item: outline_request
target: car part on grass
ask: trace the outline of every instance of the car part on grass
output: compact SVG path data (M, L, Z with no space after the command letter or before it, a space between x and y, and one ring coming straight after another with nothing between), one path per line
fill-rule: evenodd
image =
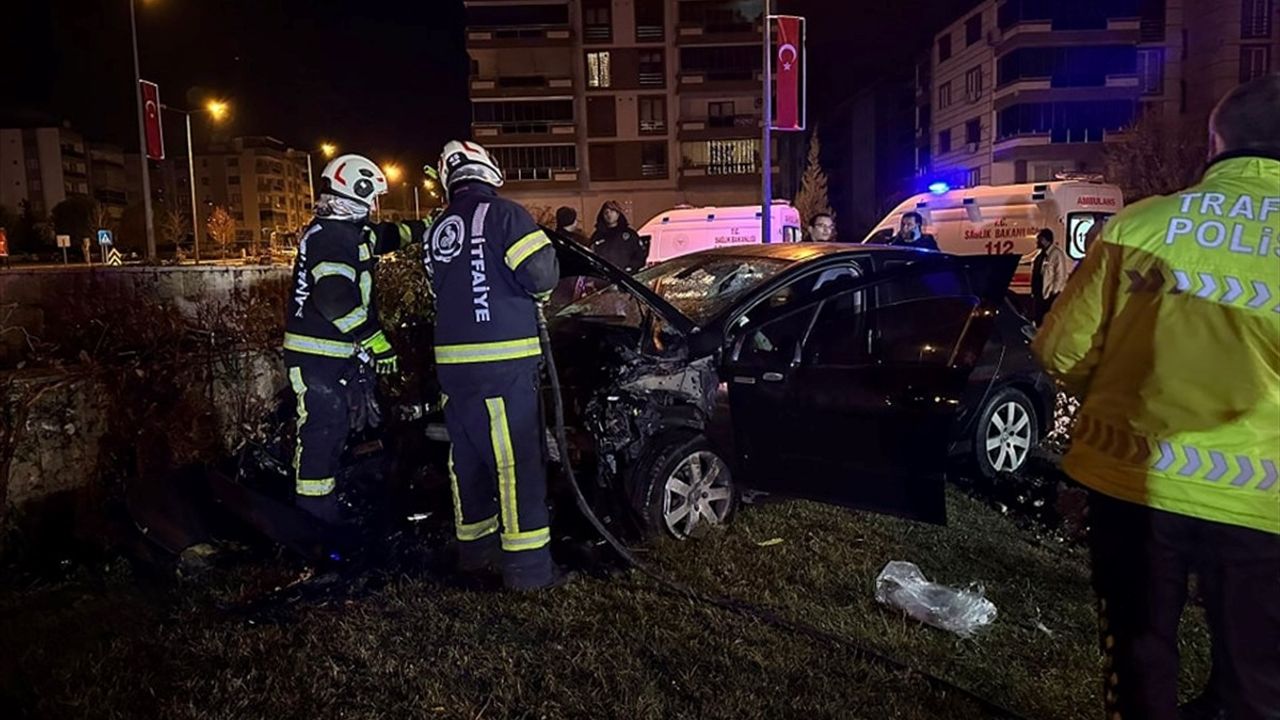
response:
M975 464L984 477L993 478L1003 474L1015 473L1023 468L1031 451L1038 443L1038 424L1036 412L1027 396L1018 389L1006 387L997 392L988 402L975 426L974 451Z
M915 564L903 561L890 561L877 577L875 596L880 603L902 610L909 616L925 624L954 633L967 638L994 621L997 613L996 606L984 597L980 585L972 590L961 590L930 582Z
M563 466L578 508L601 537L628 565L650 578L660 586L682 597L709 605L821 642L838 646L858 657L876 662L920 677L926 681L949 689L973 702L991 717L1024 720L1022 716L965 688L885 654L866 647L855 641L805 623L788 619L773 611L734 598L709 596L671 579L641 563L635 556L604 524L595 514L580 487L571 463L565 462ZM570 457L565 420L564 404L545 316L538 308L539 336L551 391L556 440L562 457Z

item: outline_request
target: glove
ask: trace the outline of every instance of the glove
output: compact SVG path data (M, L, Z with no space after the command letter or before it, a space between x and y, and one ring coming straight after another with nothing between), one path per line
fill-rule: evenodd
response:
M369 427L376 428L381 424L381 410L376 395L376 383L368 365L361 364L356 367L354 372L342 381L346 384L350 429L354 432L359 432Z
M383 332L380 330L372 336L361 343L361 348L367 355L377 374L382 375L398 374L398 359L390 343Z

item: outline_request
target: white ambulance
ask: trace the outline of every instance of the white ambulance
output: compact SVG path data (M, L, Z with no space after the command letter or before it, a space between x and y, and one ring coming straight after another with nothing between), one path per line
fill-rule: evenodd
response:
M897 233L903 214L914 211L923 216L924 232L934 236L941 251L953 254L1017 254L1023 257L1011 288L1018 293L1029 293L1033 260L1036 252L1036 235L1043 227L1052 230L1056 241L1074 262L1083 259L1088 244L1109 218L1123 208L1123 193L1118 187L1097 181L1068 179L1049 182L951 189L941 184L931 187L931 191L909 198L887 215L862 242L884 244Z
M704 207L681 206L661 213L650 220L639 229L639 235L649 241L649 263L655 263L694 252L713 248L760 243L762 212L758 206ZM801 220L798 211L785 201L776 201L772 207L771 243L797 242L801 240Z

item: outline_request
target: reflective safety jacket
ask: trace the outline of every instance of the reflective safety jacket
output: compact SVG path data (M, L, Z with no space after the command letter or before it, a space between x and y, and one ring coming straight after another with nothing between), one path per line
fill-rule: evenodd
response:
M316 218L303 233L294 265L291 295L286 307L284 351L286 366L297 367L304 357L348 358L357 354L358 347L383 339L374 286L374 269L377 255L393 252L409 242L421 242L428 229L423 221L372 224L342 220Z
M484 184L468 183L454 189L446 212L436 221L424 254L436 297L435 357L439 366L487 363L540 356L535 301L547 299L559 280L558 260L549 239L521 205L498 196L495 190Z
M1044 367L1083 400L1064 468L1073 478L1104 494L1165 511L1280 534L1280 158L1229 154L1212 163L1199 185L1170 196L1151 198L1127 208L1108 223L1069 282L1032 345Z

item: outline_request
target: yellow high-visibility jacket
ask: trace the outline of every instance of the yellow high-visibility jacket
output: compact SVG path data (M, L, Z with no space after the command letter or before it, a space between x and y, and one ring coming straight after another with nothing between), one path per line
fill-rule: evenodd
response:
M1110 221L1068 283L1033 343L1033 350L1047 371L1083 400L1064 470L1074 479L1106 495L1174 513L1280 534L1280 193L1280 158L1233 154L1214 161L1199 185L1169 196L1151 198L1127 208Z

